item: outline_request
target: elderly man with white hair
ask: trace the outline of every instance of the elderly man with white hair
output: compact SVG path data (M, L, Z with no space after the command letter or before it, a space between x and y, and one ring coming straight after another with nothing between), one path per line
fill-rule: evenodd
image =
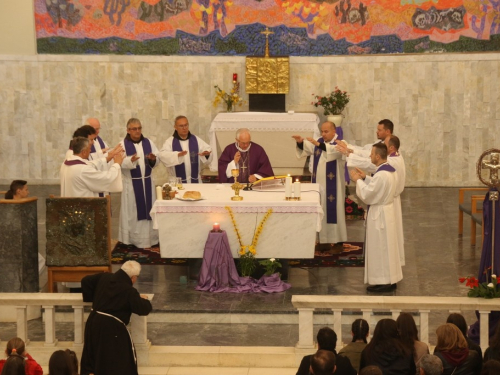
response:
M81 283L84 302L92 302L92 310L87 320L85 330L84 345L81 362L81 375L96 374L138 375L137 358L133 342L127 327L132 313L143 316L148 315L152 309L151 303L146 296L141 295L133 286L141 272L141 265L135 261L126 261L119 271L112 273L101 273L84 277ZM111 352L119 354L110 356Z

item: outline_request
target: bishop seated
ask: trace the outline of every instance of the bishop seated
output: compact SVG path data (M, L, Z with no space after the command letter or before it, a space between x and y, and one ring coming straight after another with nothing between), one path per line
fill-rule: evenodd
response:
M219 182L224 183L234 183L231 170L234 169L239 169L239 173L238 182L243 183L253 183L259 179L274 175L269 159L264 149L259 145L251 141L250 130L243 128L236 131L236 142L227 146L220 157L218 163L218 168Z

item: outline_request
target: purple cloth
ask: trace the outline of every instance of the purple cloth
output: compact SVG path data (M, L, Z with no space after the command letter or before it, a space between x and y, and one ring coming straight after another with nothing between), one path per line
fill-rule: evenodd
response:
M252 141L249 151L249 172L247 176L254 174L258 174L264 177L269 177L274 175L269 159L264 149L259 145L253 142ZM234 177L228 178L226 177L226 170L229 163L234 160L234 156L238 150L234 143L229 145L225 148L218 161L218 167L219 183L234 183ZM242 182L249 182L247 181L239 181Z
M326 184L325 188L326 192L326 204L327 224L337 224L337 207L336 209L337 201L336 203L337 195L337 160L334 160L326 162L325 173L325 180ZM316 145L314 149L313 160L313 168L312 183L316 183L317 168L321 155L323 151ZM324 138L319 138L316 142L324 143ZM329 178L329 176L333 176L333 178ZM333 196L333 199L329 198Z
M490 192L487 192L483 204L483 212L484 236L481 259L478 274L478 279L480 283L491 280L486 278L485 269L491 266L492 242L492 221L493 209L492 201L489 200L489 196ZM496 200L495 205L495 262L496 264L493 269L493 273L500 276L500 220L500 202ZM495 332L497 324L500 320L500 311L492 311L489 315L489 336L492 337ZM468 337L477 343L479 343L480 330L480 323L479 320L469 327ZM497 189L490 189L490 191L497 191ZM475 315L479 318L477 310ZM492 273L488 272L488 276Z
M130 171L137 209L137 220L152 220L150 214L152 206L152 189L151 174L152 170L147 158L145 161L145 176L142 176L141 170L138 164L135 169L131 169ZM136 150L134 144L134 142L125 137L124 142L126 155L129 156L136 154ZM151 144L147 138L141 137L143 151L145 157L152 152Z
M95 140L99 142L101 149L101 150L105 148L105 145L103 140L98 136L97 136ZM91 153L95 153L96 151L94 144L92 144L91 149Z
M337 140L340 141L344 139L343 136L343 131L342 127L338 126L339 127L336 127ZM350 178L347 166L347 163L345 166L345 178L346 184L349 184L350 182Z
M188 143L189 147L189 159L190 160L186 161L191 163L191 183L198 182L199 166L198 161L199 155L198 157L199 150L197 138L194 136L190 135ZM183 183L187 183L187 179L185 165L184 163L175 166L176 176L181 178ZM183 150L180 141L177 137L174 137L172 144L173 151L177 151L182 152Z
M64 164L68 166L79 165L84 164L82 165L86 165L86 163L80 160L69 160L71 161L65 160Z
M291 285L283 282L280 278L278 273L268 276L263 276L258 280L248 277L240 277L237 272L236 268L229 245L227 235L225 231L219 232L210 232L205 247L203 261L197 285L195 289L199 291L206 291L218 293L222 292L233 293L258 293L262 292L271 293L282 292L290 288Z

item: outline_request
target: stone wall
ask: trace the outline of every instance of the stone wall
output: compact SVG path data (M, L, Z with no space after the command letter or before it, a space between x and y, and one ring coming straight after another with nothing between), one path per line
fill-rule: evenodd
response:
M210 122L223 107L213 108L214 84L229 88L233 72L244 78L244 57L70 56L39 55L34 56L0 55L0 156L3 162L0 183L7 183L16 178L25 178L32 184L58 184L58 172L73 131L89 116L98 117L102 125L101 136L113 146L126 134L126 121L131 117L138 117L143 122L143 133L160 148L173 129L173 119L180 114L188 115L192 131L207 140ZM351 99L343 125L345 138L360 145L375 141L375 126L380 119L389 118L395 122L395 134L400 136L407 169L407 186L462 186L479 184L475 174L475 163L482 151L494 147L500 148L500 108L499 104L500 53L488 54L451 54L396 56L299 57L291 58L291 90L287 97L287 110L298 112L318 112L323 120L323 114L311 105L312 94L324 95L337 86L350 93ZM162 166L156 170L157 183L165 179L165 170ZM242 81L242 92L246 100L245 85ZM282 139L293 147L293 140ZM237 110L248 110L247 104Z

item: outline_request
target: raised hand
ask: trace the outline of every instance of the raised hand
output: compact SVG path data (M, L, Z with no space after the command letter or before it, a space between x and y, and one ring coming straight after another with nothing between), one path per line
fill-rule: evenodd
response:
M124 152L119 152L114 154L113 159L114 163L119 163L117 164L121 165L125 157L125 156Z
M146 157L147 159L152 161L156 161L156 155L152 153L148 154Z
M184 151L182 151L178 153L178 157L186 156L185 155L189 152L186 150Z
M238 153L237 151L234 157L234 160L235 164L238 164L240 159L241 159L241 154L238 150Z
M131 161L132 162L134 162L138 160L139 159L141 158L136 155L138 154L134 154L133 156L132 154Z
M299 135L293 135L292 138L294 138L297 143L302 143L304 140L304 138Z

